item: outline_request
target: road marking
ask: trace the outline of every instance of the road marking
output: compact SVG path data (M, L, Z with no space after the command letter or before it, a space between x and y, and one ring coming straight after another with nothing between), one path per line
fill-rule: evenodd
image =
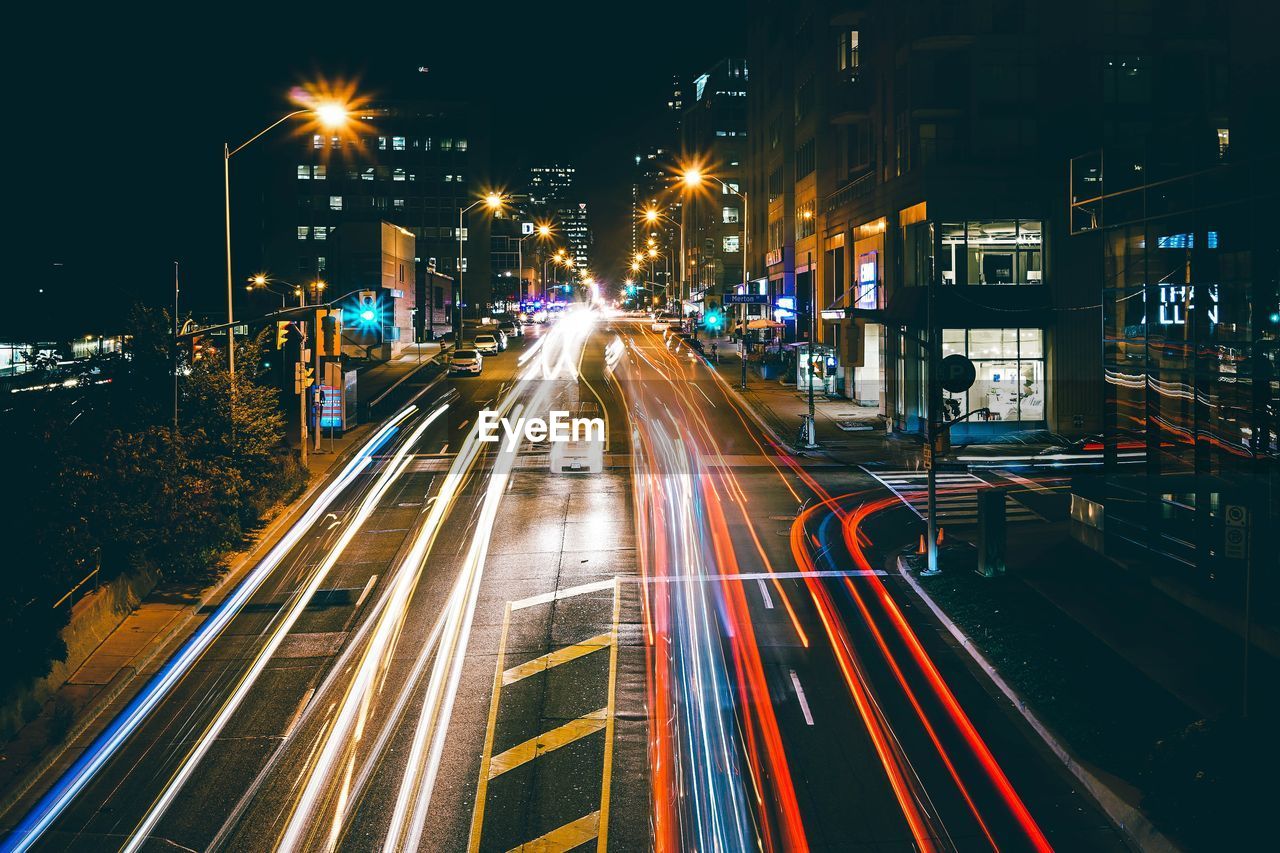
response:
M605 633L580 643L560 648L508 669L502 674L502 683L504 687L530 676L568 662L578 659L601 649L608 648L612 641L612 634Z
M802 713L807 725L813 726L814 722L805 694L795 669L789 670L790 678L798 699Z
M491 758L487 776L492 779L541 756L601 730L606 726L607 707L594 711L527 740Z
M705 582L739 581L777 579L838 578L852 577L887 576L887 572L883 570L817 570L819 571L758 572L723 574L684 575L666 575L644 579L634 578L635 582L647 582L651 584L692 581Z
M583 844L598 836L602 814L597 811L562 826L534 840L512 849L509 853L562 853Z
M374 574L369 577L363 590L354 605L354 609L358 609L365 600L375 583L378 577L378 574Z
M608 821L612 772L621 588L621 578L616 577L508 603L505 607L486 732L468 845L469 853L476 853L480 849L489 780L538 757L603 729L605 736L600 807L597 811L512 849L522 851L567 851L597 837L597 853L607 851ZM496 756L492 755L502 687L545 668L537 664L554 666L603 648L602 641L611 649L606 706L522 743ZM613 590L612 624L609 632L570 647L554 651L520 666L503 669L512 613L516 610L605 589ZM549 661L563 654L564 660Z
M310 687L305 693L295 710L282 736L285 741L289 739L300 720L305 709L311 700L315 693L315 687Z
M764 604L767 609L774 609L774 604L770 595L766 584L763 577L756 578Z
M471 422L468 418L458 425L457 429L462 430Z
M509 605L513 611L589 593L606 590L614 587L617 579L611 578L603 580L542 594L513 602Z
M995 472L1000 476L1034 491L1046 494L1052 494L1056 489L1048 487L1009 471L1000 470Z

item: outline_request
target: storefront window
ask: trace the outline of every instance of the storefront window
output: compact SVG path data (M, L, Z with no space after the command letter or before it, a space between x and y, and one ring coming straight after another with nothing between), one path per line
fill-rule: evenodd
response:
M943 284L979 285L1043 284L1042 248L1043 244L1042 222L1038 220L992 220L945 223L941 225L942 258L940 262Z
M973 361L976 373L975 383L967 392L959 394L944 393L944 412L948 420L984 407L990 411L988 419L992 421L1042 421L1045 417L1045 370L1042 329L943 329L942 355L963 354Z

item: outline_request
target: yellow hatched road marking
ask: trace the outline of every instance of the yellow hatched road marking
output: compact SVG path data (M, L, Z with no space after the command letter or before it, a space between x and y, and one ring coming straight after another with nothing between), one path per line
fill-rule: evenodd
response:
M613 633L602 634L580 643L558 649L506 670L502 676L502 685L506 686L525 678L554 667L577 659L609 646L613 641Z
M512 849L509 853L562 853L581 845L598 835L601 813L597 811L562 826L538 838Z
M549 752L564 746L605 728L608 708L605 707L573 720L515 746L492 758L489 766L488 777L491 779Z

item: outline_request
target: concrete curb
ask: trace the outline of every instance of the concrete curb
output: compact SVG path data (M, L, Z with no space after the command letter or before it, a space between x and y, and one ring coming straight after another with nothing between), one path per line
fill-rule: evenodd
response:
M148 671L157 659L166 660L192 632L202 609L219 599L223 592L240 581L243 577L299 518L321 488L327 484L331 474L364 445L358 439L335 457L326 472L275 517L230 569L189 608L184 616L174 620L166 635L153 644L151 652L134 664L122 668L89 704L79 719L59 744L53 746L25 772L0 801L0 827L12 827L9 812L35 788L80 741L97 737L105 726L93 727L138 680L139 675ZM371 429L372 424L364 424L349 432Z
M1163 853L1179 849L1149 821L1147 817L1121 797L1086 767L1081 764L1036 715L944 611L940 609L911 574L903 556L894 559L897 571L956 641L999 689L1035 732L1100 806L1109 819L1119 828L1142 850Z

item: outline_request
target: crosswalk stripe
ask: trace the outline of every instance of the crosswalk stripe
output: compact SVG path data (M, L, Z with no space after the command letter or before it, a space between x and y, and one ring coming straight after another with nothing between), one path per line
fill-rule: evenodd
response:
M991 483L970 473L938 472L937 480L936 508L939 520L947 520L953 523L976 523L978 515L978 490L990 487ZM866 472L888 488L920 517L926 520L928 515L928 472L918 470L905 471L901 470L878 471L864 468ZM1007 498L1006 503L1006 518L1010 521L1029 521L1041 518L1036 512L1015 499Z
M538 838L512 849L509 853L562 853L579 846L598 836L599 832L600 812L596 811L549 832Z

